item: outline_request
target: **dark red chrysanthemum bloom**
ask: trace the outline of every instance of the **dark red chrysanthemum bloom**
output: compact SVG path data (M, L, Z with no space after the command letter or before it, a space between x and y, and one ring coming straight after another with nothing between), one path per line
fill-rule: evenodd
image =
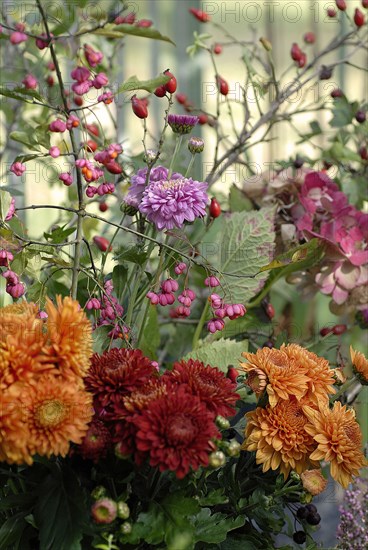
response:
M115 403L119 401L123 396L135 390L144 385L151 376L157 376L157 372L150 359L144 356L140 350L122 349L115 348L101 355L93 354L91 361L91 366L89 370L88 375L85 379L85 385L87 390L94 394L94 405L97 412L101 415L103 410L109 417L113 411Z
M146 385L141 387L137 390L126 396L114 406L114 416L116 420L111 425L113 433L113 441L118 444L119 454L126 456L134 454L134 459L137 464L141 464L146 457L147 453L143 453L137 450L135 442L135 437L137 430L134 420L147 405L151 401L167 394L167 386L162 379L155 378L148 381Z
M208 454L214 450L213 438L220 438L220 434L215 424L213 415L197 396L192 395L185 386L178 386L177 391L169 392L164 396L149 402L146 408L142 410L140 415L136 415L134 422L138 429L136 436L136 444L138 451L149 452L149 462L152 467L158 467L161 472L168 470L174 471L179 479L183 478L191 469L196 470L201 466L207 466L209 461Z
M174 363L172 371L166 371L162 378L178 384L188 384L193 394L198 396L205 403L207 407L215 416L220 415L226 417L231 416L235 413L234 405L240 396L235 392L236 384L226 377L219 369L207 365L197 360L190 359L187 361L182 361Z
M103 422L97 419L94 419L91 424L82 442L78 447L78 451L84 459L90 459L96 462L105 457L108 450L111 446L111 436L109 431Z

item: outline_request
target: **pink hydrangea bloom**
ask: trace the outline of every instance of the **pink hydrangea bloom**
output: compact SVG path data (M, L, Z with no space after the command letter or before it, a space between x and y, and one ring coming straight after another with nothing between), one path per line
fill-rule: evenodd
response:
M342 260L338 262L332 262L328 265L323 266L320 272L315 276L315 281L323 294L330 295L335 303L340 305L346 302L352 290L353 290L368 283L368 270L367 266L354 266L349 260Z

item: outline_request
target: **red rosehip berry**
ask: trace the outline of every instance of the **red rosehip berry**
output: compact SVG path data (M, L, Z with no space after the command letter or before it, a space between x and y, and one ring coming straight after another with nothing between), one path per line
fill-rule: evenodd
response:
M303 68L305 66L307 59L306 53L302 52L299 61L298 59L298 64L299 68Z
M76 105L79 106L79 107L83 105L84 101L82 97L80 96L74 96L73 100Z
M204 124L208 123L208 117L205 113L201 113L198 117L198 122L200 125L204 125Z
M182 93L178 93L176 96L176 101L180 104L185 105L188 99L186 94Z
M274 318L275 314L275 310L272 304L270 303L268 303L265 308L266 315L267 315L270 320L272 320Z
M227 96L229 92L229 86L226 80L224 79L219 75L217 75L216 78L217 86L219 91L221 95Z
M97 137L99 137L99 128L94 124L87 124L86 127L87 131L91 134Z
M106 212L108 210L108 206L106 202L103 202L99 203L99 210L102 212Z
M333 90L332 91L330 94L331 97L334 98L338 98L343 97L344 94L342 90L338 88L337 88Z
M368 150L366 146L361 146L359 149L359 154L362 160L368 160Z
M164 85L161 86L160 86L154 91L154 95L155 95L160 98L164 97L166 94L166 90Z
M329 18L333 18L335 17L337 13L335 9L333 8L328 8L327 10L327 14Z
M362 0L362 6L367 9L368 9L368 0Z
M143 119L148 117L147 101L137 98L135 94L131 99L132 109L135 115L139 118Z
M213 52L217 55L221 54L223 50L223 48L221 44L216 43L213 47Z
M300 48L297 43L293 43L290 52L291 58L295 61L299 61L301 57L302 53L301 49Z
M96 236L92 238L94 243L102 252L106 252L107 250L111 251L112 248L109 241L104 237L100 236Z
M221 207L219 203L216 198L212 197L209 209L210 216L213 218L216 218L220 216L221 212Z
M52 75L48 75L50 76L47 76L46 81L47 85L51 87L54 85L54 79Z
M121 174L123 170L120 164L113 160L111 160L111 161L104 164L105 167L110 173L115 174Z
M312 32L309 32L305 33L303 38L305 43L310 44L311 44L315 43L316 37L314 33Z
M330 327L325 327L320 330L320 336L324 337L331 333L332 333L332 328Z
M203 23L210 21L211 18L210 15L201 10L194 8L189 8L189 12L199 21Z
M344 324L338 324L340 325L335 325L332 329L332 333L335 335L341 335L345 333L347 329L347 326Z
M169 76L171 77L169 81L165 84L164 85L165 90L170 93L175 93L175 92L177 88L177 81L174 75L168 70L167 70L163 72L165 76Z
M337 8L341 11L345 11L347 7L345 0L335 0Z
M98 145L95 140L89 139L84 145L87 150L87 151L91 152L95 152L97 150L98 146Z
M357 8L355 10L354 17L354 21L357 27L359 28L363 26L365 22L365 18L363 13Z

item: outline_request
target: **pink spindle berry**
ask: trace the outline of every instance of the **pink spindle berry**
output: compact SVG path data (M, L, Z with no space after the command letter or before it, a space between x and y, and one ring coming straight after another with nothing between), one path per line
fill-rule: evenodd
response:
M215 316L222 319L222 318L226 317L226 310L223 308L217 308L214 312Z
M220 282L218 278L214 276L209 276L211 277L207 277L204 282L206 286L214 288L220 285Z
M53 146L49 148L49 153L52 158L56 158L60 156L60 150L57 146Z
M73 180L70 172L64 172L59 174L59 180L60 180L65 184L63 185L70 186L73 182Z
M36 89L38 85L38 81L37 80L32 74L28 74L23 80L22 82L27 90L28 89Z
M156 305L159 304L160 300L159 299L159 295L152 291L149 291L146 296L150 301L152 305Z
M0 253L0 266L6 266L10 263L9 262L13 260L14 258L12 253L5 250L1 250Z
M25 171L26 170L26 166L20 162L16 162L11 165L10 170L13 173L17 176L21 176Z
M79 118L76 115L72 114L68 117L68 118L66 122L66 126L68 130L78 127L80 124Z
M175 295L170 292L166 293L165 291L165 293L161 293L159 296L159 301L160 305L164 306L168 305L172 305L175 301Z
M196 297L196 296L195 292L188 288L186 290L185 288L181 294L184 297L189 297L191 300L192 302Z
M14 216L15 212L15 200L13 196L11 199L11 201L7 214L6 213L5 221L9 221Z
M23 42L27 41L28 38L27 35L22 32L16 31L15 31L11 33L10 37L10 41L13 45L17 45Z
M90 185L86 188L85 192L88 198L93 198L97 192L98 192L96 187Z
M104 72L100 72L102 73L98 73L92 81L93 86L97 89L100 89L108 84L108 78Z
M161 283L161 287L164 293L176 292L178 290L179 286L176 280L172 279L167 279Z
M42 33L36 40L36 46L41 50L42 50L49 46L51 40L48 37L46 33ZM51 32L50 35L52 37L54 36Z
M11 284L6 285L6 292L12 296L12 298L17 299L22 296L25 292L25 285L19 282L14 285L9 285Z
M71 75L72 79L77 81L78 82L82 82L86 81L90 78L91 74L90 70L85 67L79 66L77 67L71 71Z
M102 59L103 59L103 55L101 52L93 50L93 49L90 45L86 44L84 44L84 52L87 62L90 66L90 67L94 67L101 63Z
M86 304L86 309L89 310L94 309L98 310L101 309L101 302L96 298L91 298Z
M182 305L175 308L176 317L186 317L190 316L191 311L190 308Z
M130 24L130 25L134 24L136 18L136 14L134 12L130 12L125 16L118 16L114 21L115 24Z
M177 275L179 275L183 273L186 270L187 266L184 262L181 262L175 266L174 270Z
M144 19L137 21L135 25L136 27L147 28L151 27L153 24L154 23L150 20Z
M182 294L178 296L178 301L186 307L190 307L192 303L192 300L187 296L183 296Z
M61 133L65 132L65 131L67 127L65 122L60 119L56 119L49 124L49 130L52 132L57 132Z
M92 82L88 80L86 80L86 81L74 83L71 87L74 93L80 96L85 94L89 91L92 86Z
M98 96L97 100L98 102L102 102L107 105L111 104L114 100L114 96L112 92L108 91Z
M38 317L41 319L46 319L48 318L48 314L45 312L41 310L38 313Z
M215 309L221 308L222 307L223 301L221 297L217 294L214 293L210 295L209 299L211 303L211 307Z
M241 304L231 304L233 305L228 305L226 308L226 313L228 317L232 320L236 319L236 318L244 316L246 312L246 308Z
M7 285L16 285L19 281L18 275L14 272L11 270L7 270L3 272L2 275L6 280L7 278Z
M225 325L224 321L221 319L213 318L215 319L211 319L207 324L207 328L209 332L214 333L218 331L222 331Z

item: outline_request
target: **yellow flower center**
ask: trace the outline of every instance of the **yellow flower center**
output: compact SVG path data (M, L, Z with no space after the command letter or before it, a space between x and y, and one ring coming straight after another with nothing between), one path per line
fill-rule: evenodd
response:
M68 411L68 407L63 403L58 400L51 400L43 403L37 408L35 417L37 425L48 428L56 426L64 420L67 415Z

